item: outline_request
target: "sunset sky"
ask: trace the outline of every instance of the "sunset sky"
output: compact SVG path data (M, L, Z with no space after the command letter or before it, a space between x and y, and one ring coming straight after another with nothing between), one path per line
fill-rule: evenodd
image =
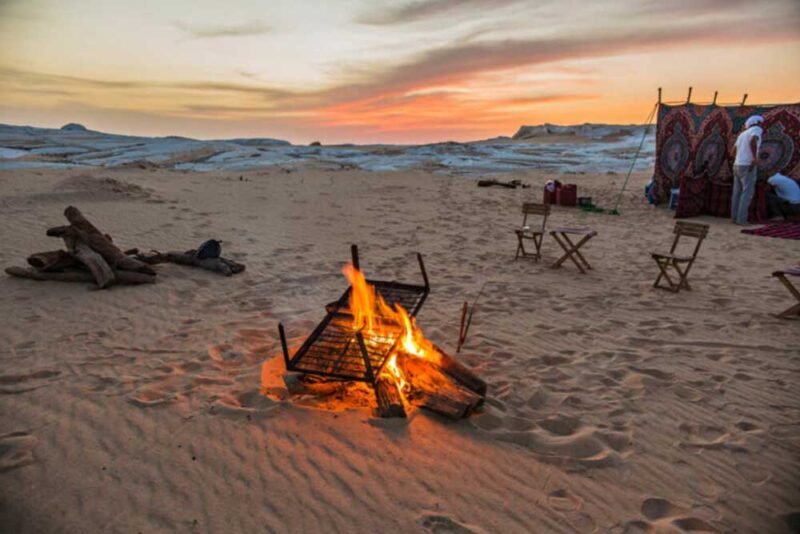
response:
M71 121L102 131L148 135L181 135L199 138L274 137L298 143L373 142L416 143L447 140L466 140L513 134L522 123L643 122L662 85L667 100L685 99L688 86L694 86L694 100L709 100L718 89L720 102L736 102L747 92L751 103L800 102L800 0L541 0L414 0L410 1L338 0L213 0L0 0L0 123L56 127Z

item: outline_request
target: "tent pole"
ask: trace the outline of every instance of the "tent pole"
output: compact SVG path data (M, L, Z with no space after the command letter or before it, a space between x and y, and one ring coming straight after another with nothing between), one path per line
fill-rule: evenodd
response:
M658 100L657 104L660 104L662 99L662 89L660 86L658 89Z
M687 101L686 99L686 104L689 104L691 100L692 93L692 89L694 89L690 86L688 90Z
M659 107L659 103L656 103L646 119L641 140L633 159L631 165L627 174L621 190L615 202L614 208L611 210L610 214L615 215L619 215L618 207L620 203L630 177L633 171L636 161L645 141L649 127L653 120Z
M718 91L715 91L714 94L712 105L716 105L717 98L718 94Z
M741 102L740 106L744 106L747 99L748 95L749 94L745 93Z

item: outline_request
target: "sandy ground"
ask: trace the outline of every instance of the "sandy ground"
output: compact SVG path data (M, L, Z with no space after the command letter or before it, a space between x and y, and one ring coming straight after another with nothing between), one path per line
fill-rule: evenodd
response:
M174 265L160 266L157 285L94 292L81 285L37 282L0 277L0 523L4 532L648 532L660 531L788 532L800 522L800 323L778 320L768 315L791 305L789 293L769 275L773 269L798 263L800 243L745 235L725 220L706 218L712 229L690 278L695 291L675 295L650 288L657 271L647 251L669 248L673 223L670 212L647 207L640 198L645 175L635 176L617 217L558 208L550 224L588 225L600 233L584 250L595 269L583 277L570 265L555 271L547 266L560 252L551 238L544 243L545 262L513 261L520 202L538 198L546 175L509 175L536 185L528 190L478 189L472 180L413 172L391 173L309 170L273 171L198 174L150 170L3 171L0 176L0 265L23 264L27 254L60 246L44 230L63 223L62 209L73 203L124 247L183 249L212 236L223 240L225 254L247 264L247 272L233 279ZM367 276L419 282L414 252L424 254L433 290L418 319L429 338L452 350L457 337L460 306L486 284L462 358L491 384L485 412L455 424L420 411L405 421L375 419L368 407L329 411L262 396L262 363L270 373L280 368L277 322L285 323L293 346L302 341L347 284L339 272L352 243L358 243ZM621 183L621 176L559 176L607 207Z

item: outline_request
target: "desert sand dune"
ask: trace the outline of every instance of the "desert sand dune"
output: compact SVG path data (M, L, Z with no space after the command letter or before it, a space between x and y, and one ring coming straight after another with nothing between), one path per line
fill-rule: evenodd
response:
M570 264L556 271L547 267L561 252L549 235L544 242L544 262L513 261L520 202L540 199L541 186L549 177L574 182L599 205L610 206L621 184L621 176L518 173L500 177L533 183L531 190L477 189L473 181L416 171L390 172L331 171L310 165L289 173L277 168L241 173L96 168L7 170L0 172L1 264L21 264L29 252L54 248L42 229L61 223L63 206L76 203L123 247L189 248L210 237L221 238L226 255L247 264L247 272L231 279L174 265L161 265L156 285L93 291L79 285L1 278L3 323L0 329L0 492L0 524L14 532L324 531L331 532L789 532L800 514L800 392L800 337L797 325L768 315L788 305L785 290L769 276L773 269L798 262L798 242L744 235L724 219L702 218L712 227L690 277L694 290L675 295L650 288L658 271L648 252L670 247L673 213L647 206L640 195L646 176L634 175L617 217L557 207L549 225L591 226L600 232L583 250L595 269L581 277ZM347 284L340 272L352 243L359 243L365 274L387 279L418 281L414 252L424 254L433 292L418 318L426 336L454 351L461 305L485 288L461 357L490 384L484 411L456 424L416 410L407 421L374 418L369 391L356 387L343 392L353 403L312 398L287 400L276 323L286 324L290 346L297 348Z

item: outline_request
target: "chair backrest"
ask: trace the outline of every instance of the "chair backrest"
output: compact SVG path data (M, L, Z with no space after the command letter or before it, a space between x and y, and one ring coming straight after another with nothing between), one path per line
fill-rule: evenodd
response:
M530 203L523 203L522 207L523 219L522 226L526 226L528 215L535 215L542 216L542 233L546 226L546 220L550 213L550 204Z
M704 240L707 235L709 228L707 224L684 222L680 221L675 224L674 230L675 238L670 253L674 253L677 247L679 241L682 236L692 237L697 239L696 245L692 255L692 259L696 258L703 240Z

